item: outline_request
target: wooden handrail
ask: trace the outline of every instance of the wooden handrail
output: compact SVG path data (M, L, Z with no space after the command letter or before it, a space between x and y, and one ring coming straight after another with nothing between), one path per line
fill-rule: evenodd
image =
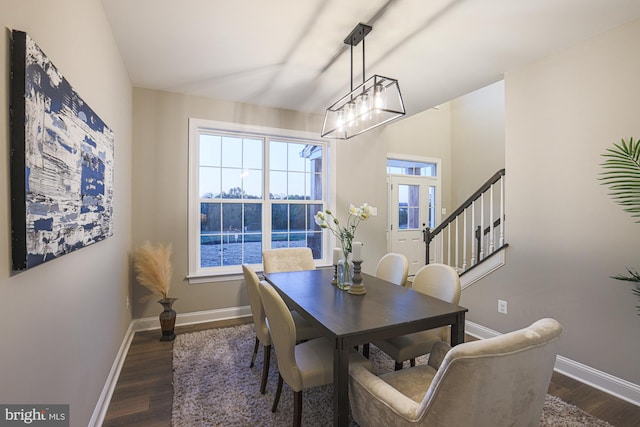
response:
M423 239L425 243L425 260L428 265L429 261L429 246L434 237L444 230L472 205L479 198L486 192L505 175L505 169L502 169L497 172L482 185L463 203L448 216L442 223L432 230L427 227L423 230ZM476 243L478 245L476 254L480 255L481 234L485 235L491 230L491 226L484 230L479 225L475 231ZM493 222L493 228L500 226L502 220L499 218Z
M502 169L497 172L475 192L459 207L452 213L437 227L428 233L432 236L436 234L446 227L450 223L454 221L456 217L466 209L487 190L494 184L503 176L505 175L505 169Z

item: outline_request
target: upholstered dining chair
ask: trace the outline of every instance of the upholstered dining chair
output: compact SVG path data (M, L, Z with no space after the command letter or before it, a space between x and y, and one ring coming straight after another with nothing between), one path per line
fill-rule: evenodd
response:
M557 353L557 344L563 328L555 319L540 319L523 329L492 338L464 343L451 348L446 343L438 342L434 345L427 364L377 376L361 366L356 365L350 366L349 393L353 419L361 426L447 426L489 426L496 427L509 426L538 427Z
M435 329L427 330L374 342L375 345L395 360L395 370L402 369L404 361L410 360L411 366L415 366L415 358L422 355L429 353L435 342L441 341L448 342L449 332L449 327L441 327ZM417 291L453 304L458 304L461 292L460 278L454 268L444 264L433 263L420 268L414 278L412 288Z
M408 272L408 260L403 254L395 253L386 253L379 261L376 267L376 277L388 281L397 285L403 286L407 280Z
M265 281L260 281L260 291L276 353L279 372L278 385L272 409L272 413L276 411L284 380L294 390L294 405L293 426L301 426L302 404L302 391L309 388L332 383L333 379L333 355L335 343L323 337L296 344L296 326L291 313L282 298L272 286ZM350 357L350 363L362 363L370 369L370 363L360 354L353 351Z
M266 250L262 252L263 260L263 268L265 273L282 272L290 271L311 270L315 269L315 264L311 249L307 247L294 247L290 248L282 248Z
M256 333L256 337L254 349L250 365L250 368L253 368L257 356L260 342L262 343L264 350L263 370L260 389L260 393L265 393L269 369L272 341L266 320L264 309L260 295L259 286L259 279L256 273L247 265L242 265L243 272ZM303 341L321 336L319 331L297 313L293 313L293 318L296 328L296 341Z

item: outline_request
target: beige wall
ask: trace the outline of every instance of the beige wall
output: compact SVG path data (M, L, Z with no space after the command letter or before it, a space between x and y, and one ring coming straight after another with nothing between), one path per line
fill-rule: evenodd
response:
M131 86L100 2L96 0L61 0L54 2L35 0L5 0L0 3L0 22L4 30L0 47L2 66L0 90L0 129L2 133L0 196L0 297L2 301L2 341L0 353L0 403L5 404L70 404L71 426L84 426L88 424L131 319L126 303L130 287L129 253L131 245ZM114 235L103 241L16 275L11 272L9 152L9 49L11 28L27 32L48 56L81 96L115 133L114 192Z
M505 128L504 123L505 117L504 82L500 81L451 101L451 144L452 174L453 178L451 182L452 208L456 208L469 198L480 186L499 170L505 167Z
M450 103L446 103L434 108L414 114L388 126L385 131L385 153L393 153L411 155L422 157L436 158L441 160L442 199L440 204L449 211L453 208L451 200L452 157L451 148L451 114Z
M558 349L562 356L636 384L640 384L638 327L640 320L635 308L638 303L627 284L612 280L609 276L625 272L625 266L640 268L638 253L640 227L607 196L607 189L597 181L604 150L622 138L640 136L637 100L640 88L637 70L640 66L640 52L636 46L640 36L640 21L636 21L570 49L507 74L505 78L506 108L506 196L507 264L491 276L463 291L461 304L469 308L468 319L502 333L524 326L541 317L554 317L566 327ZM508 300L509 315L497 314L497 298Z

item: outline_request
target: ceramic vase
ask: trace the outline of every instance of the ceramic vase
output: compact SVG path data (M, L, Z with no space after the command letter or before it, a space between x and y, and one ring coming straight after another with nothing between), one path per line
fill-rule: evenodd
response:
M174 331L176 319L176 312L172 308L173 303L178 299L176 298L167 298L157 301L162 305L164 309L160 314L159 317L162 333L160 341L173 341L176 335L175 335Z

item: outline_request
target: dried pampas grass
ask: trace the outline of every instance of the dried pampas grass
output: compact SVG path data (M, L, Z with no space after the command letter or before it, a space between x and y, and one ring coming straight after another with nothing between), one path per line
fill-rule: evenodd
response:
M171 281L171 267L170 258L172 251L171 244L163 245L164 244L153 245L147 241L134 252L134 268L137 274L136 277L137 281L151 291L153 294L162 296L163 299L167 299Z

